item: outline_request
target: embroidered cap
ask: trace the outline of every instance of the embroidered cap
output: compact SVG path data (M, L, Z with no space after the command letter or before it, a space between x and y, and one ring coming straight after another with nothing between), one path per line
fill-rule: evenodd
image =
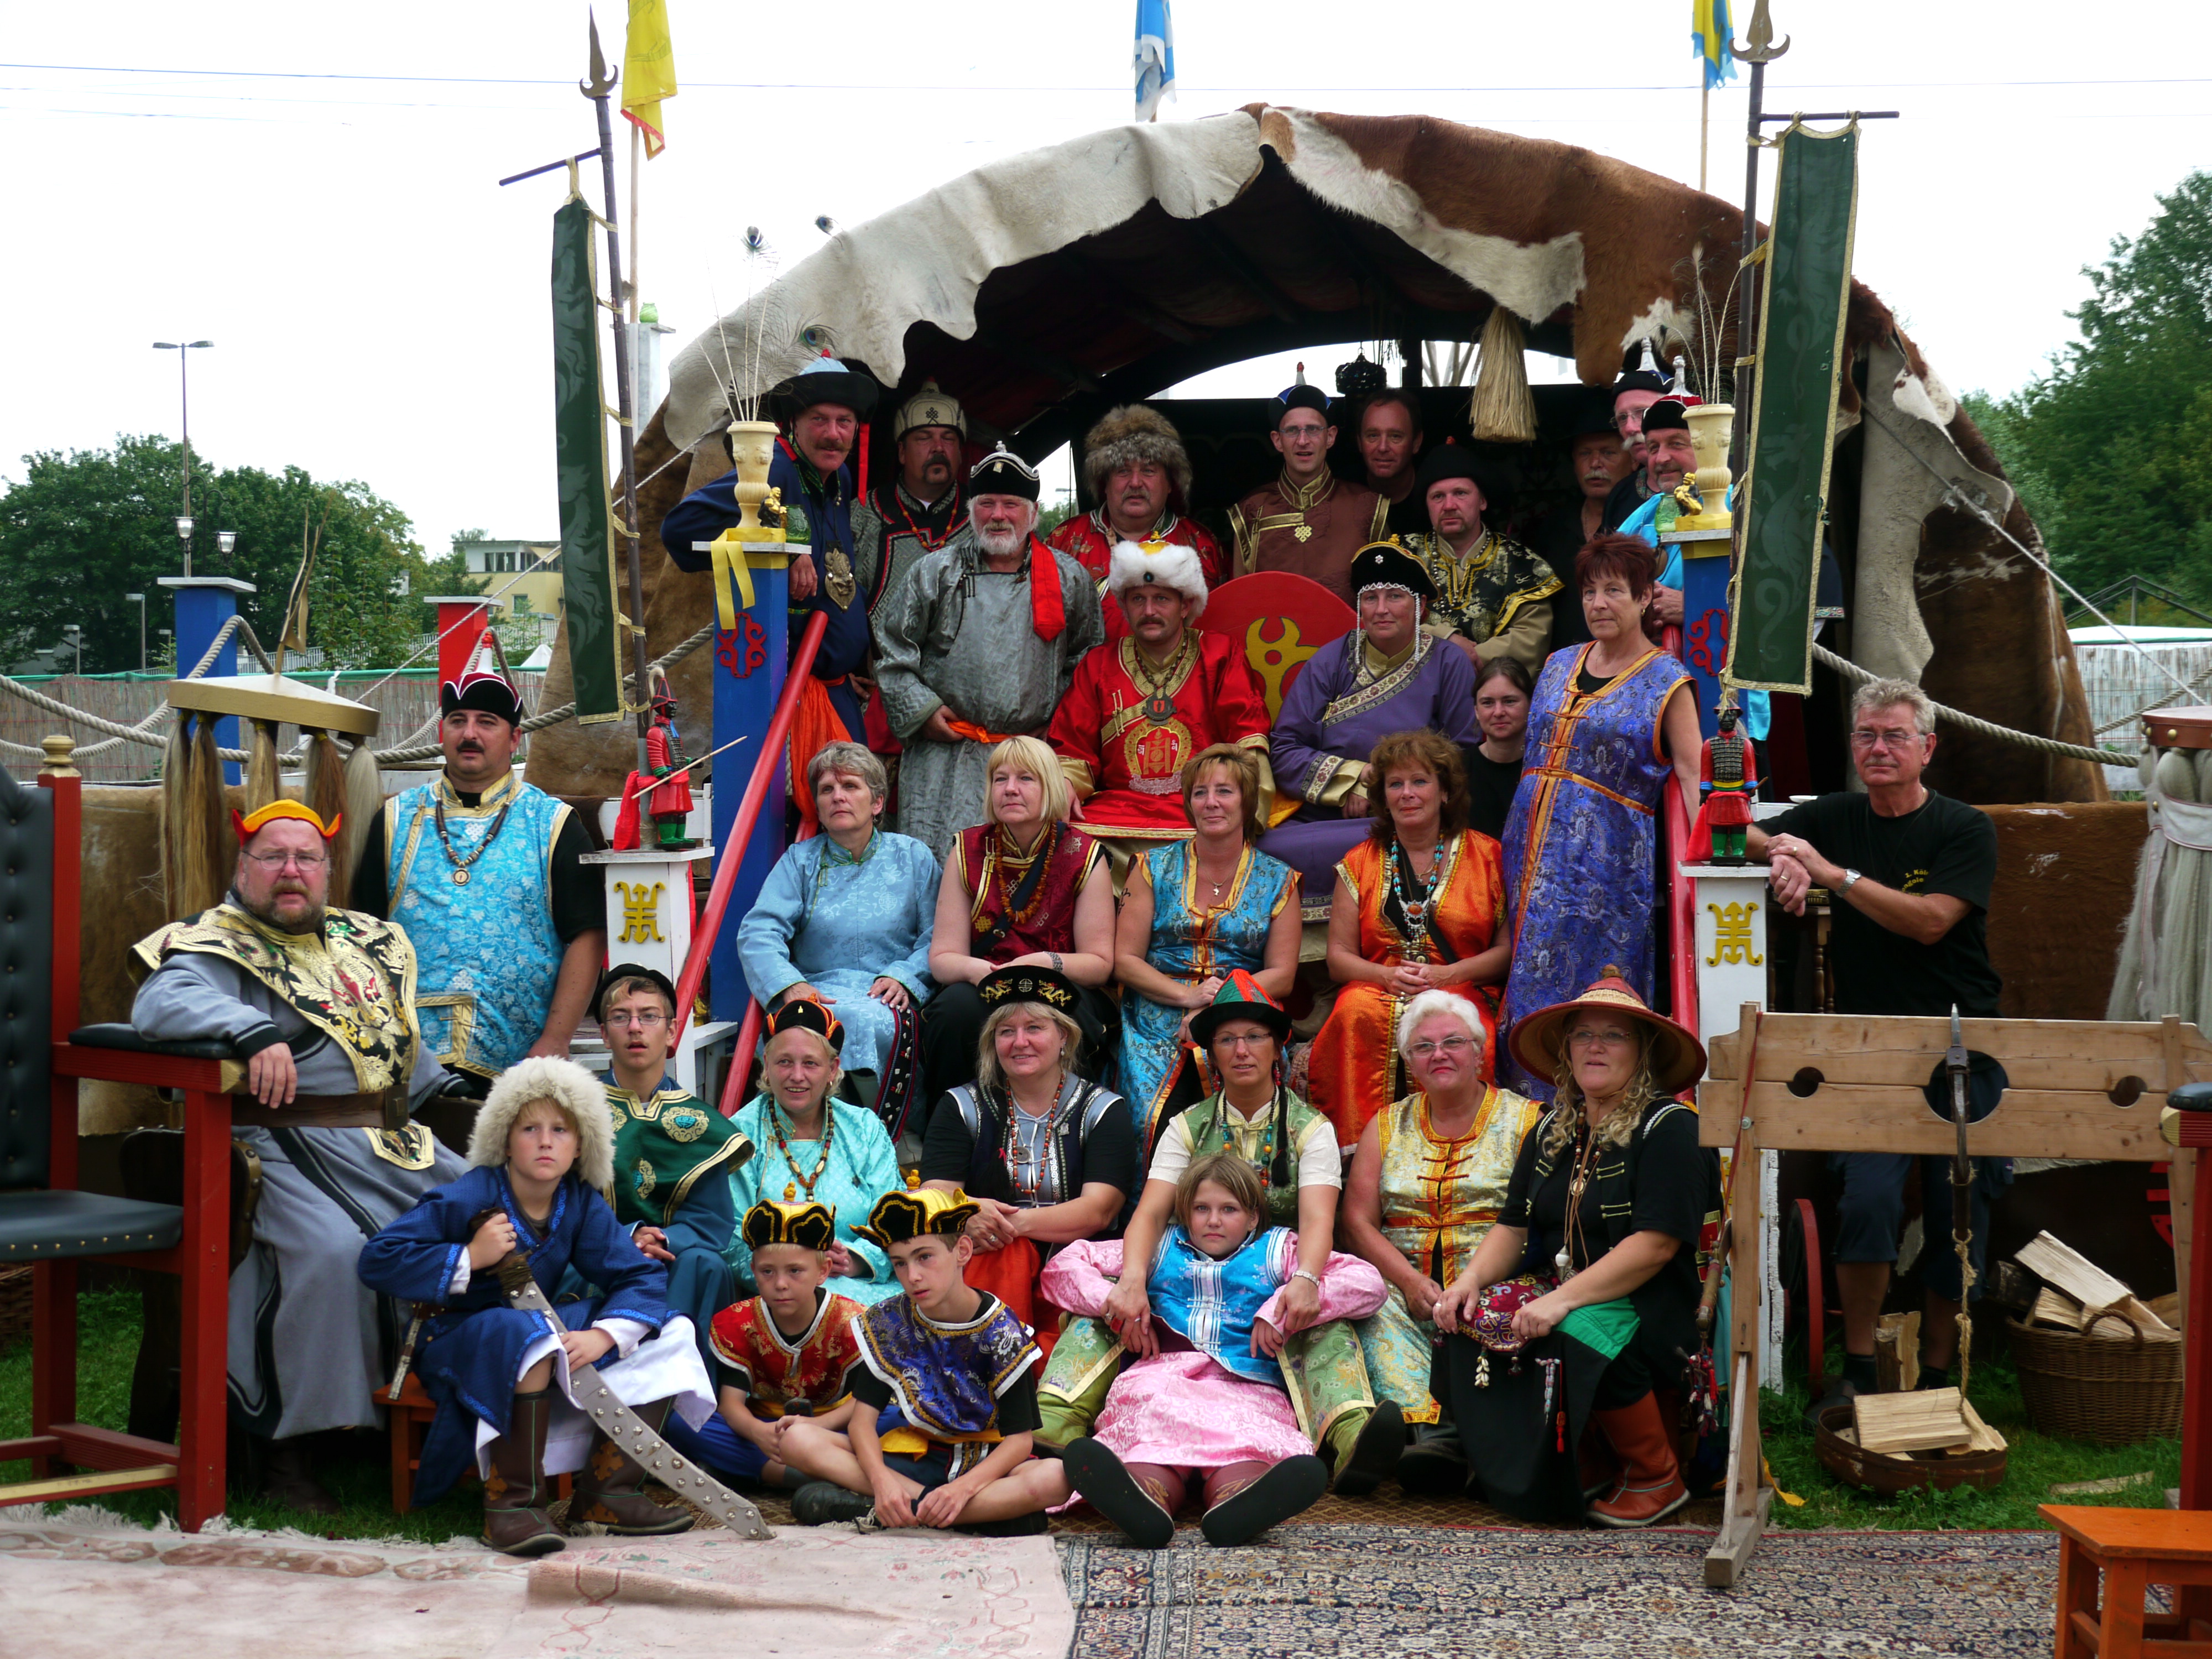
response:
M834 1054L841 1055L844 1039L844 1027L825 1005L811 998L797 998L785 1003L767 1018L767 1036L769 1039L793 1030L805 1030L823 1037Z
M827 1251L835 1241L835 1209L818 1202L794 1204L763 1200L751 1206L743 1218L742 1235L746 1244L754 1249L786 1244L817 1251Z
M1209 1046L1218 1026L1232 1018L1252 1020L1267 1027L1278 1043L1288 1039L1292 1022L1285 1008L1263 988L1247 969L1234 969L1224 981L1212 1003L1190 1018L1190 1032L1200 1046Z
M1435 586L1425 568L1395 538L1367 544L1354 553L1348 568L1350 583L1355 600L1367 589L1379 587L1405 591L1432 604L1436 598Z
M458 681L447 681L441 687L440 703L441 720L464 709L489 713L513 726L520 726L523 714L521 701L514 686L501 674L479 671L466 673Z
M326 826L318 812L302 803L282 799L266 805L248 814L241 815L234 809L232 817L236 835L242 845L267 823L287 819L304 822L312 825L326 842L338 836L343 822L343 813L335 813Z
M970 471L969 491L971 497L984 495L1012 496L1035 502L1040 498L1041 486L1038 472L1000 443Z
M1563 1081L1568 1072L1565 1027L1580 1010L1608 1012L1624 1015L1651 1033L1650 1069L1655 1085L1663 1093L1672 1095L1703 1077L1707 1058L1701 1042L1682 1025L1652 1010L1626 981L1618 967L1608 966L1603 975L1578 998L1532 1012L1513 1024L1509 1044L1514 1059L1534 1076Z
M1074 1017L1080 1000L1077 988L1064 974L1050 969L1033 966L1002 967L987 975L978 986L978 994L987 1011L1024 1002L1036 1003Z
M885 1249L928 1235L956 1239L963 1232L969 1220L980 1212L980 1206L963 1193L950 1194L930 1188L910 1191L896 1190L879 1197L871 1211L868 1224L854 1231Z
M943 392L933 378L926 380L921 388L901 409L895 424L894 439L901 440L911 431L927 427L950 427L964 437L967 430L964 411L958 401Z

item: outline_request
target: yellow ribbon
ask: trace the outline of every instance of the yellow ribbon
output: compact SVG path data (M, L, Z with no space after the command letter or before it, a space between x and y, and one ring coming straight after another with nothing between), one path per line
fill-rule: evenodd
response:
M737 610L751 608L757 601L747 561L748 543L740 538L741 532L733 528L720 532L711 544L710 553L720 629L726 632L737 628ZM732 585L732 574L741 605L733 601Z

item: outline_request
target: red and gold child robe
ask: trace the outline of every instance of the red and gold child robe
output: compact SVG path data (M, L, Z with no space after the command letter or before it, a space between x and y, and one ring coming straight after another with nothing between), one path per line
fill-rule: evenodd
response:
M1164 720L1153 720L1145 710L1152 692L1150 679L1140 675L1137 645L1130 637L1110 642L1082 658L1048 733L1083 810L1083 825L1091 835L1121 841L1159 842L1185 838L1193 833L1181 799L1181 769L1195 753L1220 742L1252 750L1261 775L1263 823L1273 793L1267 753L1269 716L1264 696L1249 665L1227 637L1187 629L1181 653L1158 689L1170 705Z
M765 1303L758 1297L724 1308L712 1321L709 1340L718 1364L718 1385L735 1388L746 1395L748 1408L760 1420L775 1420L786 1415L819 1416L843 1403L850 1393L850 1374L862 1363L853 1322L864 1310L860 1304L824 1289L817 1289L817 1308L807 1330L795 1340L782 1334Z
M1125 538L1111 525L1102 508L1064 520L1048 538L1048 544L1076 558L1091 575L1101 598L1108 641L1118 641L1127 633L1127 622L1118 601L1106 590L1113 548ZM1212 532L1194 520L1168 512L1145 539L1190 547L1196 554L1209 592L1231 578L1228 558Z

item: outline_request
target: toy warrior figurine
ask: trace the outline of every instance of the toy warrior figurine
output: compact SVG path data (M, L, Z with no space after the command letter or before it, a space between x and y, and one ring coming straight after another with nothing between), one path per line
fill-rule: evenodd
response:
M1701 779L1705 787L1705 799L1698 815L1698 831L1711 831L1711 860L1717 865L1744 865L1747 861L1747 830L1753 819L1751 805L1758 781L1752 743L1736 730L1740 711L1725 704L1718 712L1719 732L1702 745ZM1693 833L1693 844L1700 836Z
M660 781L652 787L648 802L658 844L664 848L682 849L695 844L684 833L694 803L689 779L690 764L681 750L680 738L672 719L678 702L664 682L653 698L653 723L646 739L648 773Z

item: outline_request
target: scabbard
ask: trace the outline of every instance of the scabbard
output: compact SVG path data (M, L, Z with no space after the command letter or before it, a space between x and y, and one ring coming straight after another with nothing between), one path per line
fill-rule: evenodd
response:
M680 1455L617 1397L592 1364L575 1368L577 1402L598 1428L659 1481L683 1498L716 1517L737 1538L767 1540L772 1534L754 1505L721 1484L712 1474L692 1460ZM496 1268L511 1306L544 1315L558 1333L567 1328L529 1270L526 1259L519 1251L506 1257Z

